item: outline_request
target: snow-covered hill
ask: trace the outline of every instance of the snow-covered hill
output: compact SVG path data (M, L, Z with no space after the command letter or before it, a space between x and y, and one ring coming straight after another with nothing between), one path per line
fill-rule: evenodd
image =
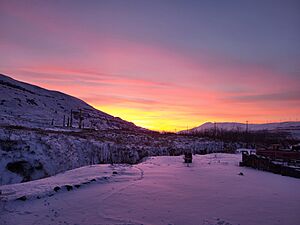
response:
M42 88L15 80L7 76L0 74L0 125L14 125L30 127L57 128L67 127L68 119L70 124L72 120L72 127L79 128L80 112L81 110L82 124L83 127L102 130L107 129L142 129L131 123L110 115L96 109L79 99L57 91L53 91ZM71 118L71 109L72 111L72 119Z
M281 131L288 132L295 136L296 137L300 137L300 122L280 122L276 123L255 124L248 124L248 130L251 131L259 131L263 130L274 131ZM229 122L220 122L216 123L208 122L196 127L189 130L188 131L189 132L195 132L208 130L213 129L232 130L236 130L245 131L247 128L247 124L243 123ZM182 131L183 133L187 131L185 131Z
M148 156L167 155L180 155L187 149L199 153L222 151L224 147L222 142L207 141L199 138L189 137L173 134L161 134L138 127L131 123L112 116L95 109L81 100L71 96L55 91L51 91L32 85L17 81L4 75L0 75L0 185L30 181L54 175L61 172L87 165L103 163L128 163L133 164ZM79 127L80 110L83 118L84 129ZM73 111L72 122L72 127L66 125L71 117L71 110Z

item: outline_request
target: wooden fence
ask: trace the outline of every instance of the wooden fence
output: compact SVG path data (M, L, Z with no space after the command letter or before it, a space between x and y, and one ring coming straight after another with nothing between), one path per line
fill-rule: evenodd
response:
M300 178L300 167L295 166L298 164L282 161L276 161L272 160L272 158L256 155L251 155L243 154L242 157L242 162L240 162L240 166L244 166L266 171L272 172L276 174L280 174L284 176L292 176L290 177Z
M274 150L262 150L258 149L256 152L257 155L259 155L263 156L268 157L274 160L276 159L280 159L286 161L300 160L300 152L296 151L292 151Z

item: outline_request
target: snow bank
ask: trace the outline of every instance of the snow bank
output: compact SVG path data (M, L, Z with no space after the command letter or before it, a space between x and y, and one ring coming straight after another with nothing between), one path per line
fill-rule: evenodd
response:
M84 130L72 132L66 132L62 130L49 130L33 128L17 127L0 127L0 185L25 182L54 175L58 173L87 165L109 163L124 163L135 164L147 156L166 155L177 155L181 154L187 149L193 150L194 153L207 153L223 150L223 143L207 141L197 138L185 137L173 135L173 137L165 136L152 136L148 134L140 133L134 133L126 131L121 132L111 131L89 131Z
M64 191L68 191L93 183L118 181L121 175L123 180L130 175L130 179L133 179L134 177L139 175L139 170L135 169L128 165L124 165L120 164L116 165L109 165L92 165L79 168L67 171L54 176L29 182L7 185L0 186L1 193L0 198L4 201L8 201L12 200L21 199L26 200L34 198L40 198L46 196L51 196L59 192Z

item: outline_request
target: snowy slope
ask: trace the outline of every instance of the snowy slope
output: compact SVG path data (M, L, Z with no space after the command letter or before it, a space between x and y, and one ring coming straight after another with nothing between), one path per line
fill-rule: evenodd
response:
M86 127L100 129L142 129L137 127L132 123L117 118L95 109L83 101L79 99L57 91L51 91L29 84L21 82L0 74L0 125L18 125L32 127L48 127L52 128L57 127L63 127L64 115L65 117L65 126L67 123L67 119L70 118L71 110L73 110L73 127L78 127L79 121L79 110L82 110L83 123Z
M89 225L93 224L118 225L241 225L255 225L259 224L270 225L291 225L300 224L299 208L300 194L300 180L295 178L287 177L243 167L238 167L238 163L241 159L241 155L221 154L210 154L202 156L195 156L192 164L188 168L183 162L182 156L174 157L153 157L140 164L127 167L121 166L123 171L104 182L96 182L76 188L71 191L60 190L51 197L46 196L40 199L34 197L26 201L18 201L9 200L0 202L1 218L2 225L57 224L72 224ZM81 178L71 175L78 171L69 171L69 175L64 174L55 176L49 181L43 180L20 184L7 185L0 188L8 195L16 196L28 192L33 196L35 192L41 193L44 189L47 193L49 186L59 184L79 183ZM109 176L113 170L106 167L84 167L79 174L93 175L97 168L101 177L106 171ZM241 171L243 176L238 175ZM46 183L45 188L41 185ZM40 186L40 190L35 186Z
M134 179L134 175L139 175L140 171L134 167L129 166L120 164L115 165L105 164L100 165L94 165L86 166L64 172L50 177L29 182L10 185L4 185L0 186L0 190L2 194L0 198L3 201L8 201L15 200L25 195L27 199L41 198L43 197L56 194L58 192L67 191L67 186L71 186L71 189L79 188L93 183L95 182L100 183L111 181L118 181L121 179Z
M223 142L206 141L198 138L175 135L171 136L157 135L152 136L147 133L135 132L116 130L102 132L93 130L72 131L56 130L55 131L36 128L10 127L0 127L0 185L30 181L41 178L54 175L58 173L87 165L103 163L137 163L146 156L163 155L176 155L181 154L187 149L192 150L196 153L222 151L223 149Z

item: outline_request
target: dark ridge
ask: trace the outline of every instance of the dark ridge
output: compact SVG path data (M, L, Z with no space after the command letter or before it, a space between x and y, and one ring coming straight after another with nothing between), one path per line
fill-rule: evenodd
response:
M20 86L7 82L0 80L0 85L2 85L7 86L12 88L21 90L29 93L37 95L36 94L36 93L26 89Z

